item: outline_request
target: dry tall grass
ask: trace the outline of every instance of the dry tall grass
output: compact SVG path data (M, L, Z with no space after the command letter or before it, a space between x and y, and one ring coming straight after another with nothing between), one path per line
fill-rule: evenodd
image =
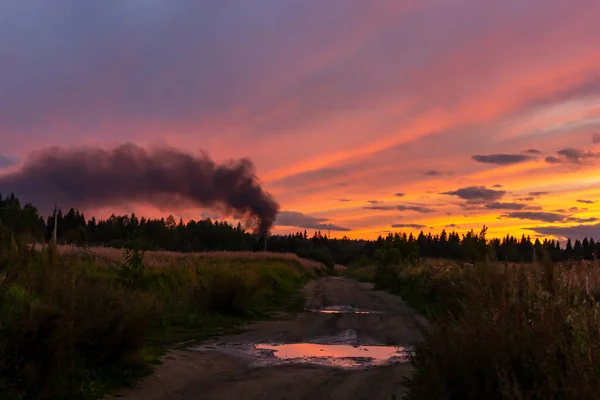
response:
M175 261L187 263L193 263L197 261L206 262L232 262L242 260L246 262L269 261L277 261L292 262L311 270L324 268L323 264L318 262L298 257L297 255L290 253L256 252L233 252L229 251L217 252L208 252L186 253L163 251L147 251L145 254L145 262L147 266L151 268L169 266ZM71 245L59 245L58 248L59 253L67 255L74 255L91 256L109 262L123 262L123 254L122 250L108 247L82 247ZM36 248L41 249L42 245L37 245Z
M536 399L597 399L600 387L600 263L573 263L555 264L545 261L538 264L508 265L497 263L466 266L447 261L426 261L413 265L378 266L375 277L377 283L398 293L417 308L432 311L430 325L424 333L425 340L417 346L415 355L411 360L415 369L415 375L407 382L410 400L459 399L523 400Z

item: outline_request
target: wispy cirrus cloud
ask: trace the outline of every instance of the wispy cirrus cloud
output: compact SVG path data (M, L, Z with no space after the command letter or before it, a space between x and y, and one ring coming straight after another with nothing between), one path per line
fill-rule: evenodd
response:
M432 213L436 211L434 208L424 205L416 205L404 204L402 205L397 205L396 204L395 209L399 211L413 211L419 213L425 214Z
M551 193L547 191L535 191L533 192L529 192L529 196L531 196L537 198L543 196L549 195Z
M451 171L444 171L435 169L431 169L424 172L424 175L427 176L433 177L438 176L448 176L453 174L453 172Z
M525 153L533 155L539 155L543 154L543 152L539 150L535 149L531 148L533 149L528 149L524 151Z
M596 201L583 199L578 199L577 202L579 203L588 204L592 204L596 203Z
M502 202L493 202L491 203L485 204L484 207L485 208L489 210L522 210L526 208L527 208L527 204L520 203Z
M363 207L364 209L373 210L381 210L385 211L396 210L396 206L390 205L370 205L372 206L367 206Z
M429 206L417 204L387 205L377 204L363 207L365 209L374 210L393 211L391 210L400 211L412 211L423 214L427 214L432 213L436 211L436 209Z
M394 228L407 228L418 229L422 229L426 228L426 226L421 224L392 224L391 227Z

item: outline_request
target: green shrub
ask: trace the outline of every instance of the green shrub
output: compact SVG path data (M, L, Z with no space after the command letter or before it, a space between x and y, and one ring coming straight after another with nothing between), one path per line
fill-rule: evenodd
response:
M261 315L277 304L284 304L313 272L303 267L298 260L284 257L261 260L247 257L221 259L172 257L170 263L154 268L146 268L143 251L130 243L123 251L124 263L103 262L92 255L60 255L52 245L37 251L0 229L0 399L26 399L97 398L113 387L129 383L148 370L149 357L157 354L163 346L185 339L198 339L219 325Z
M133 286L137 285L143 276L145 268L144 265L144 252L139 249L134 247L135 248L125 248L123 251L124 262L120 266L120 277L125 285L129 286Z

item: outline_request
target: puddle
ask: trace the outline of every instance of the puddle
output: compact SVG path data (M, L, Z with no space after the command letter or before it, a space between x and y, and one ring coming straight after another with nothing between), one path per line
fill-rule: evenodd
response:
M356 331L349 329L334 337L322 337L310 343L216 343L192 348L193 351L217 351L238 357L247 359L250 367L260 367L285 364L310 364L342 368L346 369L372 367L399 362L407 362L409 356L412 351L404 347L380 345L376 343L371 343L367 345L358 345L357 335Z
M408 353L405 348L401 347L387 346L364 346L315 344L313 343L296 343L292 344L282 344L278 345L260 344L255 346L257 350L266 351L285 363L309 363L346 368L350 368L381 365L393 362L400 362L408 360Z
M332 306L328 307L325 307L317 309L311 309L307 311L318 313L333 314L342 314L346 313L355 314L381 314L381 312L377 311L362 309L357 308L349 306Z

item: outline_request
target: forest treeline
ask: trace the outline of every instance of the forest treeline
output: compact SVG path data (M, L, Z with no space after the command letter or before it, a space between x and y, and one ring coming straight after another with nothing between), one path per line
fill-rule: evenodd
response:
M600 251L600 242L595 242L593 238L572 241L568 240L564 246L558 241L533 239L525 236L518 238L508 235L501 239L487 239L485 226L479 234L473 231L464 234L443 231L435 235L422 232L418 235L403 233L391 233L373 240L355 240L345 237L340 239L331 238L317 230L311 236L305 231L287 235L273 235L268 238L268 251L295 253L302 257L320 261L330 266L337 264L367 263L379 256L384 248L396 250L390 253L404 260L432 257L471 261L487 259L515 262L529 262L544 252L554 261L585 259L593 260ZM172 216L158 219L140 218L135 215L112 215L106 219L86 219L83 213L71 208L65 213L60 209L56 209L57 233L57 243L121 248L135 242L141 249L189 252L216 251L260 251L264 249L264 239L245 229L241 224L233 225L223 221L214 221L208 218L199 220L177 221ZM4 197L0 196L0 225L31 241L46 242L52 238L55 221L54 215L44 219L33 204L20 202L15 194Z

